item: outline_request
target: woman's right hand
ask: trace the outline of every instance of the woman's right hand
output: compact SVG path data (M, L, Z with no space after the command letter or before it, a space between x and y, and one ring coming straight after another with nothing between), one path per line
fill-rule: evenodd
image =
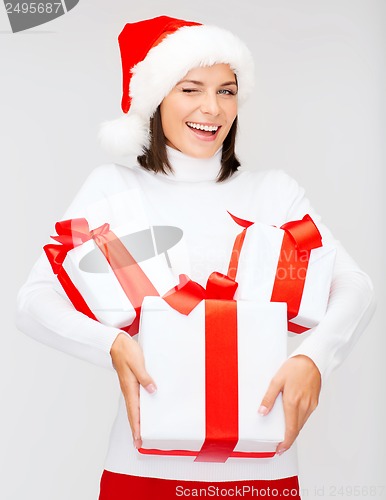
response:
M142 385L148 393L153 393L157 390L155 383L145 369L144 356L141 348L137 342L122 332L117 337L113 343L110 352L112 359L113 365L118 375L120 386L125 400L128 417L133 437L133 444L138 450L142 445L140 430L139 393L139 386Z

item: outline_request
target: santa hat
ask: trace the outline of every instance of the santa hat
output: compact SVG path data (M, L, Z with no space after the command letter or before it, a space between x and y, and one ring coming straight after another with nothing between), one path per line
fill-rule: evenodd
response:
M240 104L246 100L254 85L254 63L250 51L242 41L230 32L218 27L161 16L152 19L126 24L118 38L121 53L123 77L123 92L121 105L124 116L115 120L102 123L99 134L100 141L105 148L117 154L142 154L144 148L149 147L150 119L163 99L184 76L193 68L203 66L211 66L217 63L228 63L237 76L238 84L238 99Z

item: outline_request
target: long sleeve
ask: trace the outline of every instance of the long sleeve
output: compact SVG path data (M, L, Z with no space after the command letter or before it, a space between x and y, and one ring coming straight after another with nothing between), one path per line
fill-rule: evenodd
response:
M17 301L16 326L21 331L38 341L79 358L107 368L113 369L111 357L109 353L113 343L120 330L115 328L106 326L94 320L75 310L71 303L58 289L57 285L54 281L56 277L49 266L46 256L42 254L34 266L26 282L19 291Z
M121 331L117 328L106 326L92 319L77 311L69 301L51 268L46 256L43 252L32 269L25 284L20 289L17 297L16 326L27 335L47 345L79 358L109 369L113 369L110 351L112 344L117 336ZM93 170L64 214L62 220L78 217L86 217L93 226L107 221L103 219L105 212L107 218L112 216L101 208L101 204L106 198L106 184L111 176L111 167L103 165Z
M319 369L324 382L334 369L339 366L351 350L371 319L375 309L375 300L372 282L367 274L363 272L338 240L334 238L331 232L321 221L321 217L314 211L305 195L304 189L299 186L296 181L283 173L287 179L287 192L290 198L289 209L285 219L290 220L301 219L306 213L310 214L320 230L324 244L329 243L333 244L337 250L327 310L326 314L322 321L306 335L301 344L292 352L291 356L302 354L311 358Z

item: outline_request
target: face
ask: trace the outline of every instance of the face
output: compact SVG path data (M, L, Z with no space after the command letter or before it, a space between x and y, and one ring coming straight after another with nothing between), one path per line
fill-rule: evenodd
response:
M192 69L172 90L163 100L160 107L162 125L167 145L190 156L198 158L208 158L214 155L222 145L237 115L238 105L236 77L228 64L216 64L209 67L200 67Z

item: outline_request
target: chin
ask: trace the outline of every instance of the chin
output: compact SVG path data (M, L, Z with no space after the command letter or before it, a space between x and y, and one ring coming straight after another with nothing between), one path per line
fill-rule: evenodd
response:
M199 144L185 143L181 140L179 144L177 142L173 144L171 141L167 140L166 143L168 146L188 156L199 159L207 159L213 157L222 145L223 143L207 145L207 147L203 147Z
M192 147L181 149L180 151L185 154L192 157L199 159L205 159L213 157L218 150L221 146L222 145L217 145L219 146L211 146L210 148L206 148Z

